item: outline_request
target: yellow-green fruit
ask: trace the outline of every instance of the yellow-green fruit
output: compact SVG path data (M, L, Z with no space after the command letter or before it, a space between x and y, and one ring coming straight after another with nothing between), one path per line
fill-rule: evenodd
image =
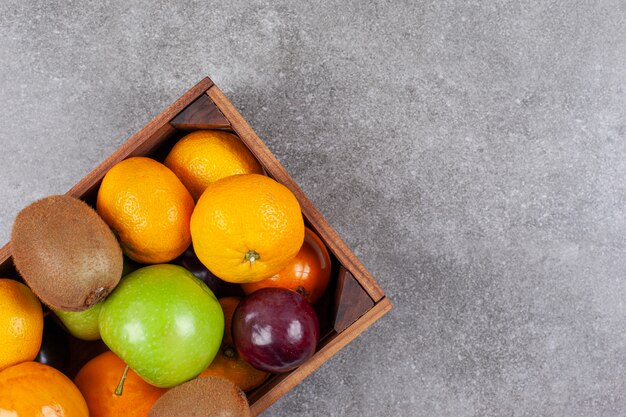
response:
M78 312L67 312L60 310L53 309L54 312L72 335L77 338L84 340L91 341L100 339L99 322L99 317L103 302L101 302L86 310Z

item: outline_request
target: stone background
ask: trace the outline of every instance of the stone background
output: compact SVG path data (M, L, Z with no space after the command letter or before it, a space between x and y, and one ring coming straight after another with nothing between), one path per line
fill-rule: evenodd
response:
M3 0L0 4L0 241L7 241L14 216L25 204L48 194L65 192L144 124L204 76L210 74L383 287L394 303L394 310L266 412L270 416L625 416L626 408L626 4L623 0L575 1L327 1L320 4L304 1L161 1L135 0L71 1Z

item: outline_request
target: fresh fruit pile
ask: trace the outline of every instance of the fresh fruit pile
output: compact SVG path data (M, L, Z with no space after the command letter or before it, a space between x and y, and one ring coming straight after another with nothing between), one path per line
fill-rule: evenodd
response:
M105 175L98 190L95 209L79 199L60 195L47 197L24 208L15 219L11 237L14 263L23 283L10 279L0 279L0 415L123 416L200 415L251 415L245 393L259 386L273 373L289 372L313 356L320 338L320 325L313 306L327 289L331 273L331 258L321 239L305 225L297 198L284 186L265 175L262 167L237 136L223 131L204 131L190 133L175 144L163 164L148 157L131 157L116 164ZM102 347L98 356L89 355L73 381L68 378L71 359L67 339L77 338Z

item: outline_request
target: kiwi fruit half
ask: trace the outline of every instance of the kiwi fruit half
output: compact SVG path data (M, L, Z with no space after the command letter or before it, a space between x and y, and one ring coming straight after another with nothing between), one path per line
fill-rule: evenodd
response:
M11 241L14 262L18 272L42 302L56 309L66 311L82 311L94 305L105 298L115 287L121 278L123 265L123 255L115 236L107 225L91 207L79 199L64 195L53 195L34 202L18 213L12 228Z
M225 378L213 377L203 377L192 380L173 388L163 395L153 406L148 417L213 417L217 416L224 417L252 417L251 411L245 395L235 384Z

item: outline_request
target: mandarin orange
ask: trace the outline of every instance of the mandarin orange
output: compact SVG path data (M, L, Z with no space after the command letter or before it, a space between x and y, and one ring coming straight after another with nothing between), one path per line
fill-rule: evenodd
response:
M310 229L306 228L304 243L296 256L288 265L275 275L262 281L241 284L241 286L245 293L249 294L259 289L267 287L276 287L289 289L302 295L310 304L314 304L320 299L327 287L330 279L331 269L331 262L329 253L321 239Z
M299 203L294 195L287 187L268 177L256 174L241 174L223 178L208 185L205 192L198 201L191 218L191 231L193 244L196 254L202 263L215 275L225 281L236 283L260 281L277 273L297 254L304 240L304 222Z
M194 201L186 188L169 168L153 159L142 157L133 157L120 162L111 168L104 177L97 196L97 211L118 236L124 253L134 261L150 264L168 262L183 253L191 242L189 227L190 218L194 208Z
M164 164L172 170L180 179L197 201L209 183L231 175L252 173L263 174L263 170L260 164L237 136L231 133L217 130L201 130L190 133L178 141L165 159Z
M41 346L43 331L43 316L41 304L29 287L17 281L9 279L0 279L0 370L21 362L32 361L36 356Z
M35 362L24 362L8 368L0 372L0 416L40 416L89 417L89 412L85 400L76 386L63 374L50 366Z
M128 369L123 385L120 396L115 393L124 372L126 365L122 360L111 351L107 351L94 358L84 365L75 377L75 383L85 398L91 417L146 417L152 406L167 390L155 387L142 380L134 371Z

